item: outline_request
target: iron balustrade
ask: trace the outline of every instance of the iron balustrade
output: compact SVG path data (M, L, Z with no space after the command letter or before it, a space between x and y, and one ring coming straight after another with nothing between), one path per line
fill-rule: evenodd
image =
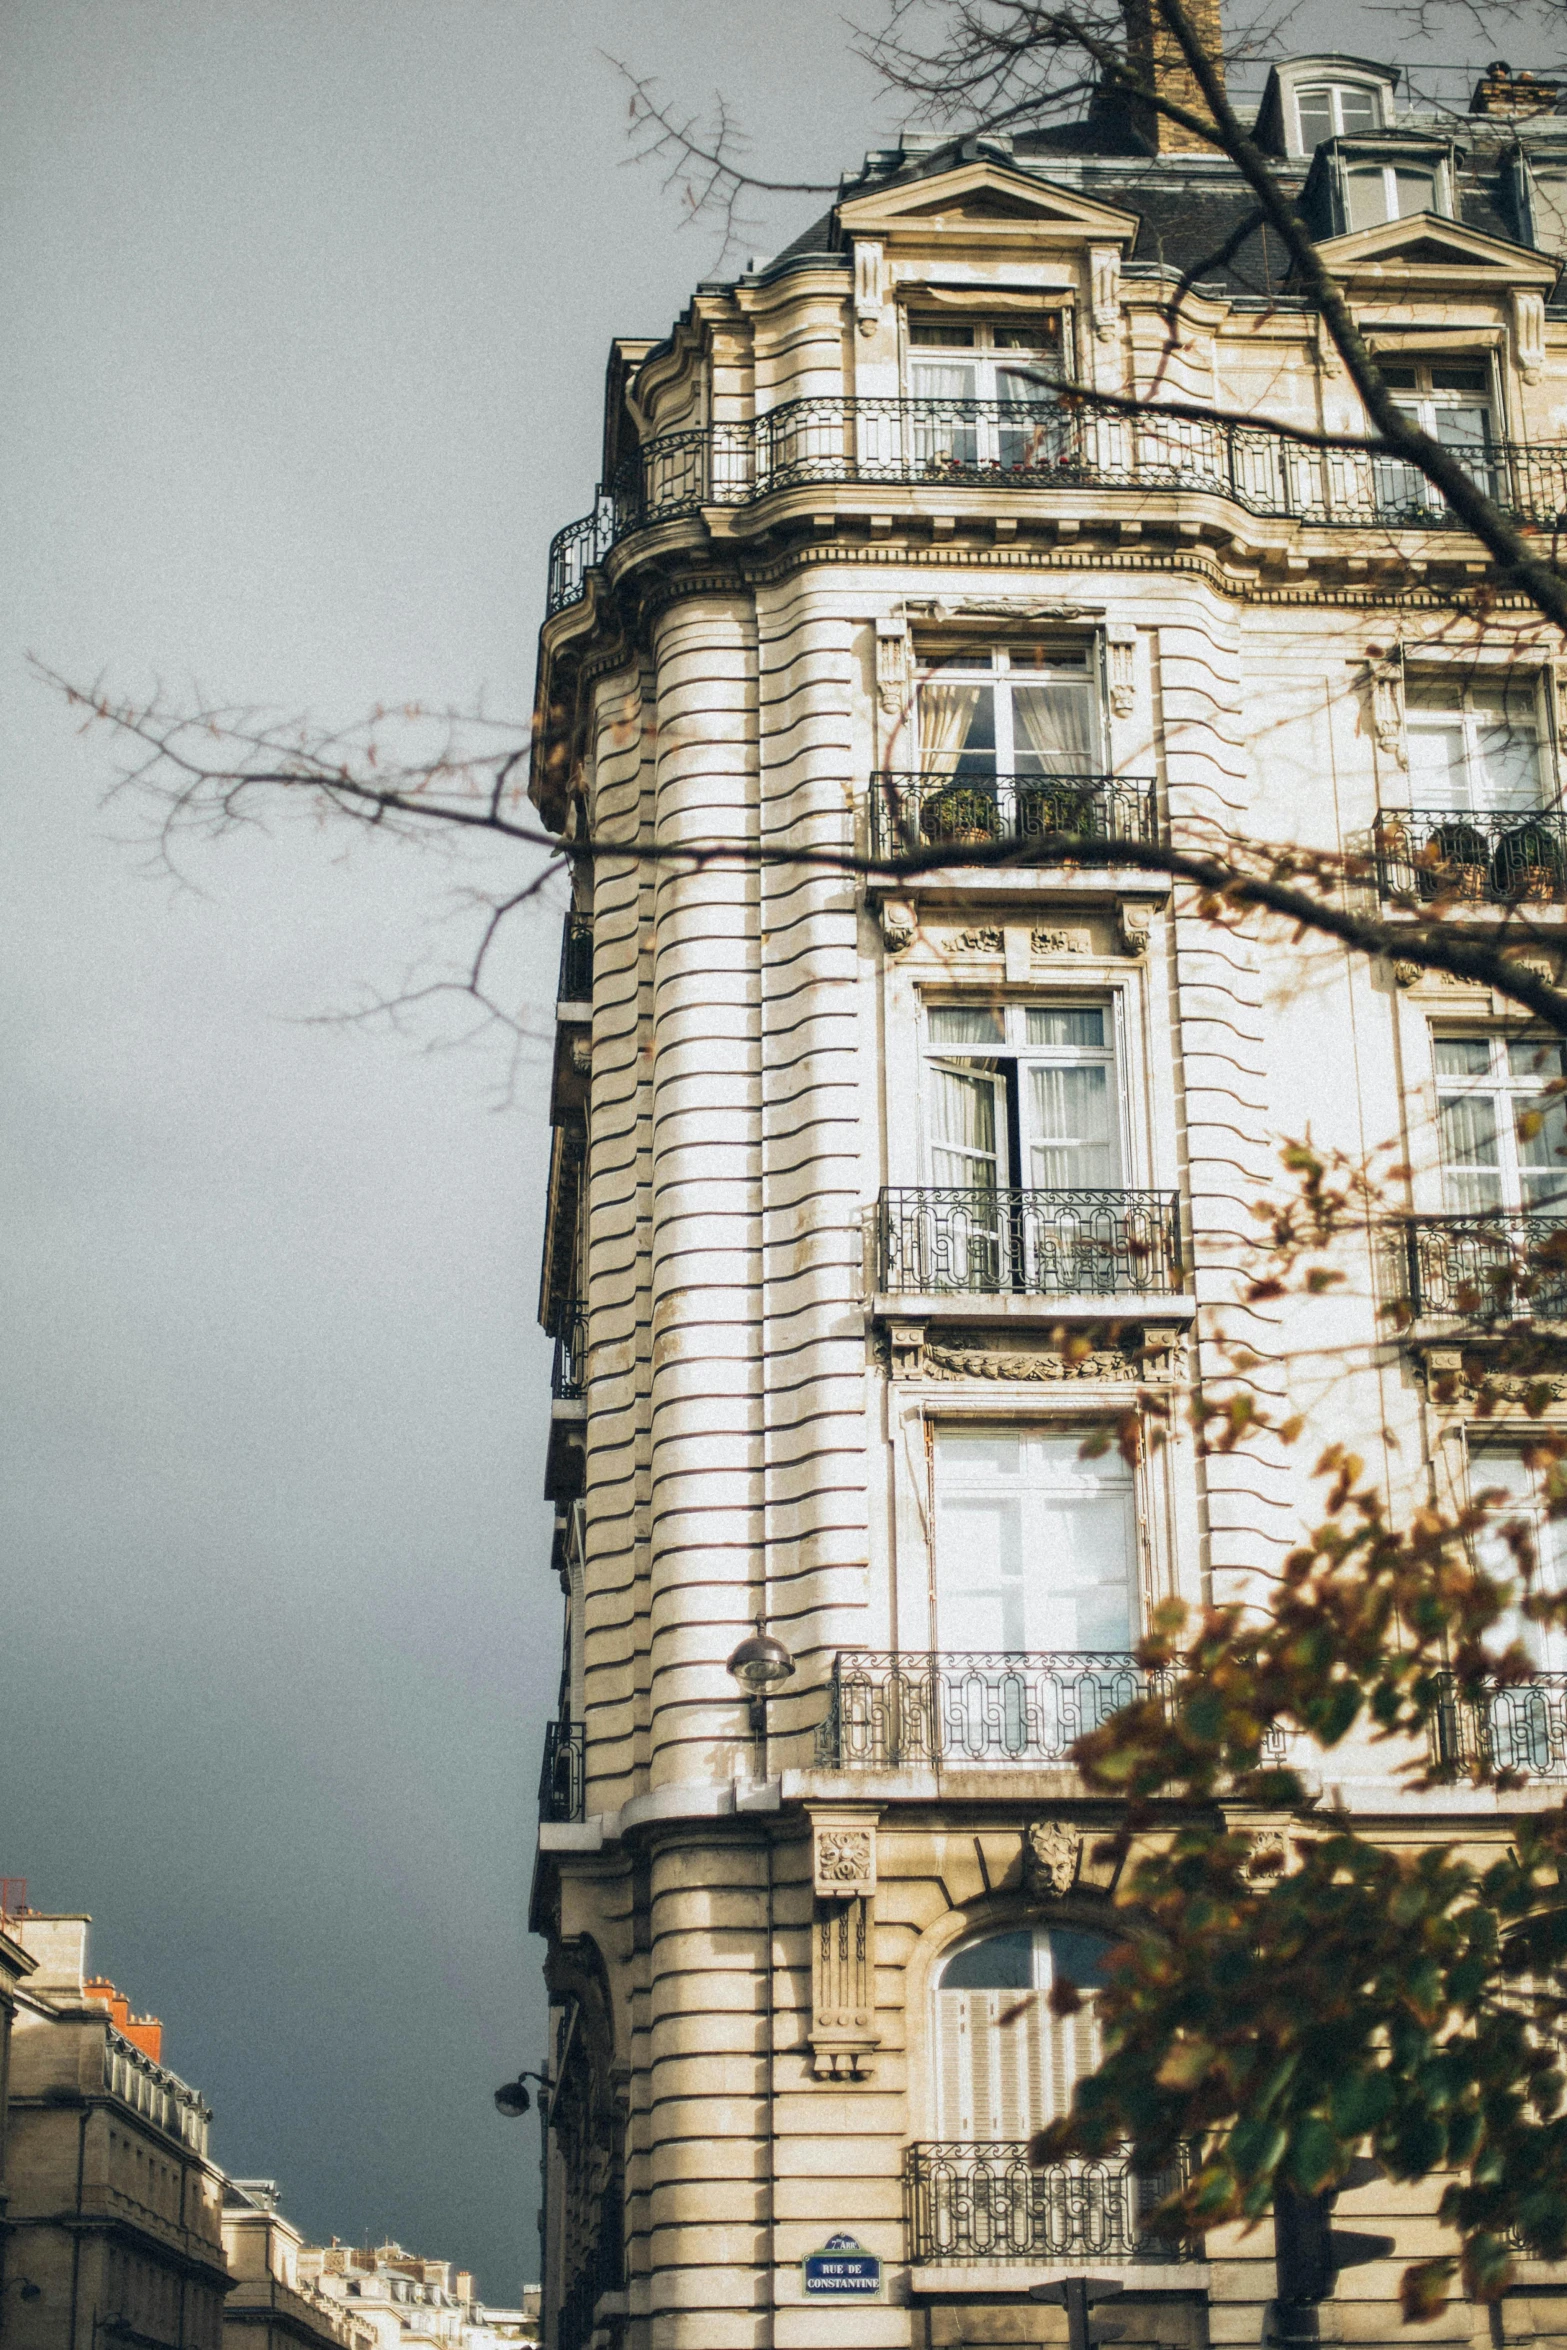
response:
M591 915L568 911L564 920L556 1000L563 1002L591 1003L593 983L593 919Z
M583 1724L562 1717L546 1724L539 1790L539 1815L542 1822L581 1821L585 1812L585 1744Z
M1428 1740L1433 1771L1452 1776L1478 1762L1497 1770L1542 1780L1567 1781L1567 1673L1539 1672L1529 1682L1488 1689L1476 1696L1464 1696L1450 1683L1428 1723Z
M1567 1215L1497 1210L1467 1215L1416 1216L1405 1219L1396 1240L1395 1280L1402 1279L1408 1312L1414 1320L1447 1319L1482 1325L1522 1320L1567 1318Z
M551 1394L559 1400L581 1399L585 1393L587 1336L586 1309L581 1301L571 1300L562 1307L559 1322L554 1334L554 1351L551 1374Z
M913 771L883 771L873 779L870 797L872 850L877 857L894 857L934 847L994 842L1050 848L1050 862L1093 863L1094 843L1109 841L1156 845L1160 837L1153 781L1085 773L1050 775L955 773L945 776Z
M1567 899L1567 813L1558 808L1529 811L1456 811L1413 808L1379 810L1374 844L1379 884L1383 894L1428 902L1438 899L1455 903L1551 903Z
M929 1763L1014 1765L1067 1764L1074 1741L1124 1707L1164 1686L1164 1679L1143 1669L1129 1652L888 1652L844 1651L834 1657L827 1715L818 1726L816 1760L821 1767L840 1769L892 1768Z
M1185 2161L1153 2174L1135 2170L1125 2155L1030 2166L1027 2141L917 2143L906 2149L904 2185L910 2261L916 2265L970 2262L1010 2263L1114 2261L1167 2265L1199 2257L1190 2241L1153 2234L1147 2222L1155 2206L1184 2181Z
M1035 1189L920 1186L884 1189L879 1204L878 1285L883 1294L1019 1293L1054 1297L1171 1295L1180 1291L1181 1265L1178 1202L1175 1195L1145 1190Z
M1358 450L1319 450L1292 443L1272 427L1146 411L1128 416L1075 392L1066 399L987 401L812 396L786 402L760 416L664 435L645 444L598 494L592 511L556 534L550 553L547 611L556 612L585 594L588 574L632 533L715 506L742 507L771 494L819 484L1168 491L1214 494L1255 516L1337 527L1463 528L1417 469ZM1567 519L1567 443L1497 443L1466 455L1473 478L1515 519L1553 527Z

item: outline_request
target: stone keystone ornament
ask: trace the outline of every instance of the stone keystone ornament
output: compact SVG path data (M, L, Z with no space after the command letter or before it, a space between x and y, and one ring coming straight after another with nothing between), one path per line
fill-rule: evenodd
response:
M1076 1878L1083 1841L1081 1834L1058 1821L1037 1821L1028 1827L1025 1838L1025 1873L1035 1890L1064 1895L1071 1890Z

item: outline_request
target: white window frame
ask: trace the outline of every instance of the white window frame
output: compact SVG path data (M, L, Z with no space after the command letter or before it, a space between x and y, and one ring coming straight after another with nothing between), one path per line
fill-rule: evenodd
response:
M1532 1520L1538 1567L1535 1589L1554 1592L1567 1588L1567 1521L1546 1519L1538 1493L1538 1473L1526 1471L1519 1457L1528 1438L1522 1430L1511 1433L1503 1426L1491 1426L1483 1432L1466 1426L1464 1452L1468 1501L1504 1482L1487 1471L1487 1458L1510 1454L1534 1491L1492 1511L1489 1526L1497 1529L1514 1516ZM1520 1623L1500 1627L1489 1636L1492 1642L1518 1636L1531 1651L1540 1671L1567 1672L1567 1626ZM1505 1558L1487 1562L1499 1579L1506 1571Z
M917 366L974 366L975 391L958 397L994 402L1006 397L997 388L997 375L1034 361L1053 361L1058 375L1065 376L1068 319L1063 311L1040 312L1041 325L1047 316L1056 322L1053 347L1040 338L1009 344L998 340L998 336L1023 334L1032 323L1025 313L1010 319L985 315L978 307L972 315L956 309L939 315L923 312L914 303L904 310L905 376L911 399L922 397L915 387L913 371ZM972 344L923 342L916 330L916 322L972 334ZM1049 397L1045 387L1040 387L1042 397Z
M1006 2142L1005 2105L998 2111L994 2094L1001 2068L990 2064L994 2137L979 2128L976 2106L970 2105L971 2129L965 2134L958 2125L965 2116L943 2108L943 2000L994 2001L1003 2013L1027 1997L1032 2011L1019 2021L1022 2033L1035 2039L1031 2051L1020 2038L1017 2049L1036 2079L1055 2051L1047 2043L1065 2042L1062 2086L1068 2099L1075 2080L1094 2067L1102 2051L1092 1989L1074 2017L1056 2019L1049 2014L1048 1995L1055 1975L1049 1936L1054 1931L1094 1934L1113 1946L1120 1937L1102 1920L1087 1921L1070 1912L1060 1917L997 1917L953 1942L934 1960L927 1980L924 2023L928 2041L929 2136L935 2140L980 2146ZM1033 1936L1029 1989L999 1992L948 1990L942 1980L949 1966L973 1948L996 1937L1026 1932ZM971 2050L966 2069L959 2055L959 2077L967 2069L969 2098L974 2099L976 2088ZM1038 2111L1019 2134L1027 2136L1045 2115ZM996 2032L1000 2015L983 2020L982 2028ZM967 2025L972 2033L976 2019L970 2014Z
M1442 715L1457 721L1463 731L1465 772L1470 791L1467 813L1525 813L1550 811L1560 803L1560 784L1555 753L1552 699L1545 674L1536 670L1519 677L1508 671L1469 670L1453 672L1406 670L1403 692L1403 727L1411 805L1423 807L1410 750L1412 712L1428 709L1437 716L1436 694L1447 697ZM1481 735L1489 715L1476 697L1498 693L1524 706L1533 720L1537 793L1533 808L1506 812L1475 796L1474 784L1485 772ZM1512 713L1515 720L1524 718L1522 706ZM1419 732L1419 718L1415 718L1413 730Z
M962 994L924 993L920 1004L920 1181L939 1189L934 1169L935 1151L952 1146L937 1143L934 1130L932 1070L945 1061L1010 1060L1017 1072L1020 1149L1026 1158L1030 1148L1022 1097L1022 1071L1029 1066L1106 1066L1115 1110L1114 1135L1119 1177L1114 1184L1084 1187L1114 1191L1142 1188L1134 1172L1138 1156L1132 1127L1128 1063L1121 990L1085 988L1078 991L1042 989L1013 993L966 991ZM1103 1011L1106 1043L1099 1047L1046 1046L1027 1040L1028 1012L1054 1009ZM950 1044L932 1038L932 1011L975 1010L1001 1014L1002 1036L994 1046ZM1004 1112L999 1122L996 1156L999 1188L1028 1190L1042 1187L1024 1179L1029 1169L1012 1169ZM998 1092L1005 1081L997 1072Z
M1048 685L1057 664L1062 680L1085 678L1091 717L1090 762L1084 772L1097 776L1107 774L1109 730L1105 701L1102 639L1095 638L1027 646L1000 641L916 649L915 719L917 766L922 774L926 771L925 718L921 698L927 685L983 682L991 687L996 739L993 756L996 775L1018 776L1016 730L1012 699L1014 686Z
M1532 1043L1542 1052L1560 1048L1561 1040L1541 1034L1536 1040L1515 1030L1463 1028L1445 1024L1431 1026L1431 1068L1436 1109L1435 1134L1438 1173L1444 1213L1457 1215L1542 1213L1567 1215L1567 1159L1560 1163L1559 1185L1562 1198L1532 1208L1524 1196L1524 1171L1516 1125L1519 1108L1539 1099L1544 1086L1552 1081L1550 1068L1511 1070L1509 1046L1517 1045L1526 1053ZM1492 1211L1456 1204L1448 1188L1450 1163L1443 1145L1441 1106L1444 1099L1466 1095L1488 1097L1496 1106L1496 1116L1498 1197ZM1467 1083L1456 1074L1443 1076L1436 1068L1437 1046L1447 1041L1488 1046L1489 1068ZM1453 1167L1455 1177L1464 1170Z
M1325 75L1293 83L1289 93L1297 144L1293 152L1309 156L1327 138L1376 132L1389 128L1385 115L1385 89L1380 82L1337 74ZM1332 122L1331 129L1321 138L1308 138L1304 130L1300 103L1308 94L1328 93ZM1343 100L1346 93L1370 97L1376 118L1370 123L1347 126L1343 120Z
M1360 233L1351 217L1350 179L1380 173L1383 177L1384 221L1360 224L1366 230L1418 216L1425 211L1444 218L1452 216L1446 161L1442 159L1427 160L1413 155L1400 158L1340 152L1338 159L1339 195L1344 234ZM1430 177L1432 202L1406 211L1398 203L1398 171Z
M1148 1512L1140 1467L1129 1468L1125 1481L1129 1504L1127 1557L1128 1645L1124 1651L1004 1649L968 1652L949 1639L942 1617L940 1541L939 1527L943 1485L937 1466L942 1435L974 1437L1000 1429L1024 1439L1033 1436L1080 1445L1097 1427L1093 1417L1060 1418L1033 1413L999 1412L992 1405L958 1413L941 1410L924 1418L926 1446L925 1477L929 1529L927 1602L931 1651L938 1656L977 1653L1023 1656L1033 1654L1131 1656L1149 1618L1150 1562L1148 1551Z

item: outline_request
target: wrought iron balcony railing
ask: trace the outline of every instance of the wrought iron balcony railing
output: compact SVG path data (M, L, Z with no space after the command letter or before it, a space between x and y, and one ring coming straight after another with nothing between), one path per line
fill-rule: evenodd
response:
M1479 1760L1500 1771L1515 1772L1536 1779L1567 1782L1567 1673L1539 1672L1530 1682L1491 1689L1473 1700L1451 1689L1431 1718L1428 1731L1432 1768L1439 1773L1455 1775Z
M560 1002L591 1003L593 983L593 916L569 911L564 918L557 995Z
M639 530L714 506L743 506L773 493L820 484L997 487L1019 490L1186 491L1216 495L1252 514L1331 526L1452 528L1457 520L1415 469L1354 450L1320 451L1289 442L1272 428L1146 412L1131 416L1097 406L1088 394L1064 400L984 401L816 396L789 401L761 416L658 437L640 448L613 482L601 486L592 511L557 534L550 552L548 611L574 603L615 544ZM1567 512L1567 444L1498 443L1472 456L1474 477L1515 519L1555 526Z
M571 1300L562 1307L559 1322L554 1334L554 1351L551 1374L551 1392L554 1399L581 1399L585 1391L587 1339L586 1309L581 1301Z
M928 773L886 771L873 778L870 797L872 850L881 858L937 847L1001 841L1040 849L1053 836L1072 835L1071 848L1051 847L1050 862L1094 863L1094 844L1109 841L1157 845L1159 832L1153 781L1092 774L1042 775L955 773L945 777Z
M560 1718L546 1724L539 1790L539 1815L542 1822L579 1821L585 1816L585 1748L583 1724Z
M952 1766L1065 1764L1075 1740L1163 1683L1127 1652L941 1653L844 1651L834 1657L827 1714L817 1728L817 1764L832 1769L880 1769L939 1762Z
M1201 2257L1191 2243L1151 2233L1147 2219L1160 2200L1182 2183L1184 2164L1153 2175L1136 2171L1123 2156L1030 2167L1026 2141L921 2143L909 2146L905 2159L905 2195L910 2259L916 2265L969 2262L1006 2263L1113 2261L1169 2264Z
M1496 1211L1467 1215L1418 1216L1405 1219L1395 1235L1394 1281L1403 1285L1404 1301L1413 1320L1456 1320L1478 1327L1531 1319L1567 1319L1567 1214Z
M884 1189L879 1206L878 1287L886 1295L944 1293L993 1294L1007 1292L1056 1297L1174 1295L1182 1283L1178 1202L1173 1194L1130 1190L967 1188L923 1186Z
M1439 899L1459 905L1482 903L1529 904L1567 900L1567 815L1560 807L1533 811L1484 811L1462 812L1422 809L1380 809L1374 843L1382 894L1428 902Z

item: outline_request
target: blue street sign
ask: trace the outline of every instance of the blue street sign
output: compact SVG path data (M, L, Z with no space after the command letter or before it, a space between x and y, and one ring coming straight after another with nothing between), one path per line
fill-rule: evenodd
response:
M834 2234L820 2250L807 2256L802 2263L803 2288L807 2297L861 2299L878 2296L881 2289L881 2263L879 2257L862 2247L851 2234Z

